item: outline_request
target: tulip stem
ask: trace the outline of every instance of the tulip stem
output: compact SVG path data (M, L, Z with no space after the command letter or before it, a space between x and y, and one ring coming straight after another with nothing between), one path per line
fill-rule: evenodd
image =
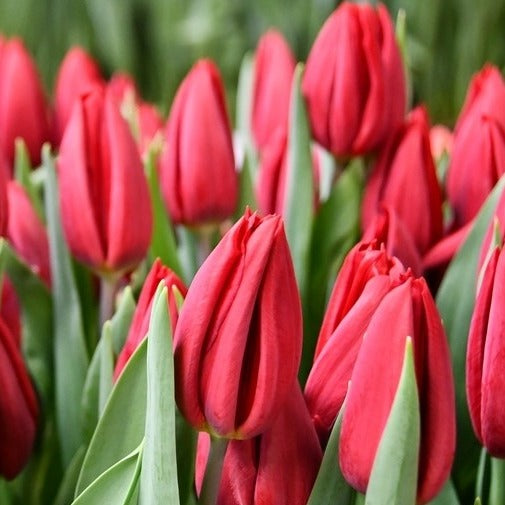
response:
M505 460L496 458L491 458L491 481L489 499L489 505L503 505L505 502Z
M198 232L198 246L197 250L198 260L198 266L201 266L206 259L209 255L212 250L212 235L215 228L212 226L208 226L206 227L202 227Z
M105 322L111 318L114 312L114 307L115 297L117 285L117 281L116 277L111 277L101 276L100 281L100 298L99 315L100 329L102 328Z
M211 441L210 450L203 482L199 499L199 505L216 505L221 477L223 463L228 443L228 439L211 437Z

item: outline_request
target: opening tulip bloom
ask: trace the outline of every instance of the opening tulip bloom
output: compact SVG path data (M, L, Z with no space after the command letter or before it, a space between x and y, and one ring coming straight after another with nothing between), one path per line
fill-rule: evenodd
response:
M231 130L225 104L225 97L222 81L217 67L210 60L202 60L195 65L184 80L178 90L172 106L166 129L166 144L160 162L162 192L170 215L174 222L190 225L199 225L222 221L234 212L238 197L238 179L235 169Z
M494 249L485 268L475 306L470 326L467 351L466 372L466 391L471 420L476 436L492 456L505 458L505 426L504 422L505 386L504 364L505 350L505 323L504 304L505 254L502 245Z
M175 378L177 403L184 416L196 428L222 437L245 439L259 434L269 426L293 386L299 366L302 341L302 323L301 306L292 263L282 221L279 216L260 217L247 210L244 216L231 228L200 268L190 286L178 320L175 336Z
M402 61L389 14L382 4L375 8L368 4L358 4L343 2L330 16L320 31L308 57L302 85L303 92L306 98L313 135L319 143L339 157L347 157L367 153L376 149L395 128L400 125L405 113L406 101L405 81Z
M421 431L417 499L420 504L426 503L436 496L449 476L455 451L455 398L449 350L440 317L424 278L415 278L408 273L400 277L399 284L388 292L375 310L367 326L352 374L342 425L339 449L339 459L342 472L348 482L360 492L365 492L378 446L390 412L399 381L404 358L405 340L409 335L412 339L420 409Z
M61 144L58 166L60 201L63 227L70 250L78 259L102 274L122 272L133 269L146 253L151 239L152 221L150 197L139 153L127 125L113 100L102 89L96 88L92 92L77 99Z

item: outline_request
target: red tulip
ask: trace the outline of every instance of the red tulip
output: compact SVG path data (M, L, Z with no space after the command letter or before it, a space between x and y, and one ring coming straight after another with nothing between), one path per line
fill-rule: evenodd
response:
M20 39L15 38L7 41L0 39L0 148L11 168L15 158L15 141L17 137L23 138L28 149L31 161L35 165L40 162L40 156L43 143L50 140L51 136L49 121L49 110L35 65Z
M75 101L80 96L87 93L96 86L101 87L105 84L97 64L81 47L74 47L66 53L65 57L60 66L56 80L55 97L56 132L58 144L61 142L66 126L71 116Z
M458 228L467 223L475 216L489 193L505 170L505 83L496 68L488 66L473 78L468 92L466 101L455 130L454 143L447 174L447 195L454 213L454 227Z
M346 396L349 381L366 331L372 317L385 296L390 291L398 284L403 267L396 258L390 258L382 247L373 244L359 244L348 254L337 279L331 296L317 343L314 362L305 387L305 396L308 408L320 438L324 441L327 437Z
M389 14L382 4L375 8L368 4L358 4L343 2L328 19L322 28L309 54L302 85L303 92L306 97L313 135L318 142L339 157L346 157L367 153L376 149L402 121L406 105L405 79L402 61Z
M230 124L227 115L223 85L217 68L210 60L202 60L196 64L181 84L174 101L166 130L166 148L162 156L160 165L162 190L167 207L174 222L195 225L224 220L231 215L236 207L238 195L238 179L235 171Z
M402 276L400 284L388 292L376 309L367 326L352 373L342 425L339 449L339 459L342 472L348 482L360 492L365 492L375 456L383 430L387 421L398 385L402 368L406 337L412 337L420 408L421 430L417 502L421 504L428 502L439 492L449 475L455 451L455 401L449 349L440 316L424 279L407 274Z
M126 364L146 335L148 330L153 300L158 286L162 281L168 289L168 305L170 317L172 335L174 334L178 317L178 310L176 296L174 292L174 287L178 290L182 296L186 296L187 288L175 273L167 267L163 265L158 258L154 263L144 282L142 289L125 344L121 352L118 357L114 373L114 379L118 378Z
M453 142L453 133L448 128L443 125L438 124L431 127L430 132L430 142L432 155L434 160L437 161L444 155L444 153L448 156L450 156L452 152Z
M505 428L503 421L505 386L503 371L505 351L505 322L503 313L505 268L505 257L502 243L493 250L485 267L470 326L467 351L466 374L466 385L467 397L471 420L475 433L480 441L492 456L501 458L505 457Z
M306 505L321 462L321 448L309 416L298 383L294 389L270 427L262 434L252 440L234 440L229 443L225 457L218 499L219 505ZM196 471L196 486L199 494L209 451L209 436L201 432L198 443Z
M58 167L60 190L60 202L64 232L71 251L78 259L101 273L131 270L146 254L151 237L152 219L149 193L138 151L128 128L111 97L96 87L93 92L78 98L61 144Z
M260 217L248 211L226 234L198 271L190 287L178 320L175 336L175 358L176 398L180 410L192 425L198 429L229 438L250 438L264 431L273 419L292 388L298 370L302 340L302 321L300 301L291 259L282 221L279 216Z
M254 76L252 106L252 130L256 144L260 150L264 148L278 129L283 130L287 129L292 81L295 67L295 59L287 43L281 34L275 30L270 30L261 37L257 47L254 68Z
M0 474L7 479L12 479L21 471L29 458L35 441L38 412L37 400L26 369L18 343L3 320L0 319L0 386L2 393L0 397L0 445L2 453L0 460Z
M431 152L427 114L425 108L419 107L410 113L402 127L393 135L380 153L367 185L362 206L362 224L365 229L370 223L380 203L386 203L394 210L411 234L418 250L421 255L441 238L443 229L442 197Z
M9 181L7 188L7 192L9 209L9 215L7 237L14 249L19 255L47 285L51 284L50 268L49 261L49 248L46 230L41 220L35 211L29 198L24 188L14 181Z
M19 348L21 345L21 311L18 298L14 288L8 277L6 275L2 284L1 292L0 315L0 320L4 321Z

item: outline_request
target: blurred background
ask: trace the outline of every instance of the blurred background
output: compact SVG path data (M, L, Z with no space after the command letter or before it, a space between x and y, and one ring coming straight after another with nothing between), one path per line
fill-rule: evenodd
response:
M234 111L234 96L241 60L246 52L253 50L260 35L272 25L283 32L299 60L304 61L316 34L326 18L339 2L332 0L0 0L0 31L8 36L20 35L35 58L48 93L52 92L56 72L66 50L73 45L83 45L99 62L106 77L116 70L127 71L135 77L145 98L156 103L165 115L178 85L195 60L203 56L215 59L225 78L230 109ZM394 20L399 8L405 9L407 17L407 45L414 90L414 102L426 101L433 121L452 125L462 104L469 79L486 61L491 61L502 69L505 65L505 0L387 0L387 4Z

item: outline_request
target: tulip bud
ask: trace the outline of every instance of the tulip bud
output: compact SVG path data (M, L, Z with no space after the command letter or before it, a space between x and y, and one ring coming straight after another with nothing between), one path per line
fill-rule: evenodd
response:
M362 208L362 224L365 229L370 223L380 203L386 203L393 209L411 233L420 255L441 238L443 229L442 197L431 152L428 121L426 110L422 107L418 107L410 113L402 127L393 135L380 153L372 172L365 191Z
M174 272L164 265L157 259L154 263L144 282L124 347L118 357L114 373L114 378L117 379L128 361L147 334L150 320L153 300L158 286L162 281L167 288L168 298L168 305L171 324L172 335L174 335L179 312L174 288L176 288L182 296L186 295L187 289L185 285Z
M96 86L100 87L104 87L104 82L97 64L81 47L74 47L67 52L60 66L56 80L55 99L56 132L58 144L61 142L66 126L71 116L75 100L80 96L87 93Z
M388 292L375 310L367 326L352 373L342 425L339 449L339 459L342 472L347 481L360 492L366 491L373 463L382 434L388 418L400 378L404 358L405 340L409 335L412 339L419 400L421 428L417 501L420 505L426 503L436 496L449 476L455 449L455 401L449 349L440 316L424 279L415 277L408 273L400 277L400 283Z
M430 141L432 156L436 163L441 159L444 154L450 156L452 152L453 142L453 133L446 127L442 125L438 124L431 127L430 132Z
M179 317L175 335L175 355L176 399L181 412L195 428L228 438L251 438L266 429L291 390L297 374L301 354L302 336L301 306L292 263L282 221L279 216L260 217L246 209L245 215L232 227L205 261L192 282Z
M306 98L313 135L319 143L339 157L347 157L367 153L379 147L386 137L400 125L403 118L406 105L405 77L400 53L389 14L382 4L375 8L368 4L358 4L343 2L326 21L319 33L308 58L302 85L303 92Z
M9 216L7 233L7 237L14 249L19 255L48 286L51 284L51 279L49 261L49 245L46 230L42 222L34 209L29 197L23 187L14 181L9 181L7 187L7 191L9 210Z
M472 79L465 104L455 129L454 143L447 174L447 196L454 213L454 227L458 228L469 222L477 213L489 193L505 170L505 83L497 69L488 65Z
M256 438L248 440L234 440L229 443L224 460L218 499L219 505L306 505L321 462L321 448L301 393L300 387L297 383L279 413L268 429ZM200 433L198 442L196 472L196 487L199 494L209 451L209 436L205 433Z
M160 162L162 191L170 216L174 222L192 225L199 225L222 220L230 216L235 209L238 197L238 178L235 170L231 131L226 109L224 91L219 72L215 65L209 60L202 60L195 65L180 86L173 103L166 131L166 145Z
M281 34L274 30L270 30L261 37L257 47L254 68L254 78L252 104L252 130L256 144L260 150L264 148L278 129L285 130L287 126L289 112L291 89L295 66L295 59L287 43Z
M2 453L0 460L0 474L7 479L13 479L23 468L30 456L35 439L38 414L37 399L24 364L19 344L6 325L4 321L0 319L0 382L2 394L0 396L0 445Z
M23 44L20 40L15 38L7 41L0 39L0 148L8 163L12 167L15 157L15 140L19 137L23 138L27 147L32 164L37 165L40 161L40 154L43 143L50 140L49 110L35 65Z
M505 335L504 331L505 323L503 307L504 299L505 259L502 242L499 247L495 247L486 265L477 297L469 331L466 367L466 386L468 405L471 419L475 434L491 455L500 458L505 458L505 426L503 422L503 407L505 399L504 363L505 351Z
M112 99L99 88L77 99L61 144L58 166L61 212L64 232L71 251L80 260L101 273L126 271L134 268L147 252L151 236L152 218L149 192L138 150L127 126Z

